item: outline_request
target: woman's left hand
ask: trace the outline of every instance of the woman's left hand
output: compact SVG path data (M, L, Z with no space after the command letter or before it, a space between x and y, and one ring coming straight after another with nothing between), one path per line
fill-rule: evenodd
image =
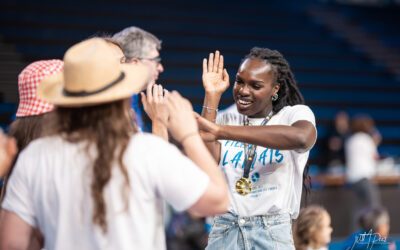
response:
M226 69L224 67L224 60L222 56L219 51L216 51L215 54L210 52L209 59L203 59L203 72L202 77L203 85L205 89L206 93L211 93L221 95L229 86L229 76Z

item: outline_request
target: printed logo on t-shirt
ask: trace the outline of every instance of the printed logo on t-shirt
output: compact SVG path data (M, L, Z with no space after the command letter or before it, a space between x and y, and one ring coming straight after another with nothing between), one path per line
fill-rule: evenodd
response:
M231 166L236 169L237 168L244 169L245 160L244 148L244 144L240 142L235 141L231 141L227 140L224 145L226 149L222 158L222 166L224 167L227 165ZM270 173L276 170L276 169L284 160L284 155L280 151L280 150L268 148L262 148L264 149L260 154L258 150L255 153L254 160L251 166L251 170L253 170L256 164L260 164L267 169L267 172L263 171L263 173ZM254 177L254 181L258 180L260 176ZM238 148L243 149L238 151Z

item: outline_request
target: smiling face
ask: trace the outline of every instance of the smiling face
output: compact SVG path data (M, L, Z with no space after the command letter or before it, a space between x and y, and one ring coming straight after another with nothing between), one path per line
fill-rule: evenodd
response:
M241 65L237 73L235 83L233 89L233 96L238 110L241 114L256 118L266 117L273 107L271 97L279 91L279 85L275 83L275 76L271 64L267 63L263 60L248 58Z

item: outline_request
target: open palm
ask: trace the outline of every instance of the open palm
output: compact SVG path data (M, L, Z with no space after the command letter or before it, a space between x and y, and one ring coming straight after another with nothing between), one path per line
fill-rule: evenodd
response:
M209 92L222 94L229 86L229 76L224 66L224 60L222 55L220 55L219 51L215 51L215 57L214 54L210 53L208 61L207 59L203 59L203 73L202 78L204 87L206 92Z

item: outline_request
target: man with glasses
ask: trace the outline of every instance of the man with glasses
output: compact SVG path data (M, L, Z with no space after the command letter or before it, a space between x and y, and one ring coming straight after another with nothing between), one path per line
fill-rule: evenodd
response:
M154 35L140 28L132 26L124 29L113 36L113 39L117 41L122 47L125 57L123 63L135 63L139 60L148 67L151 78L149 87L147 93L146 103L143 104L146 111L154 123L155 120L152 116L146 109L147 101L153 102L157 98L163 98L164 92L161 85L155 85L159 75L164 69L161 63L161 58L159 52L161 49L161 41ZM142 115L142 113L139 107L139 96L135 95L132 99L132 107L136 113L136 117L139 128L143 130L144 126ZM156 94L155 98L148 96ZM154 125L158 125L153 123L153 133L154 131ZM153 103L149 104L154 107ZM162 101L161 99L156 101ZM154 108L152 108L154 112Z

